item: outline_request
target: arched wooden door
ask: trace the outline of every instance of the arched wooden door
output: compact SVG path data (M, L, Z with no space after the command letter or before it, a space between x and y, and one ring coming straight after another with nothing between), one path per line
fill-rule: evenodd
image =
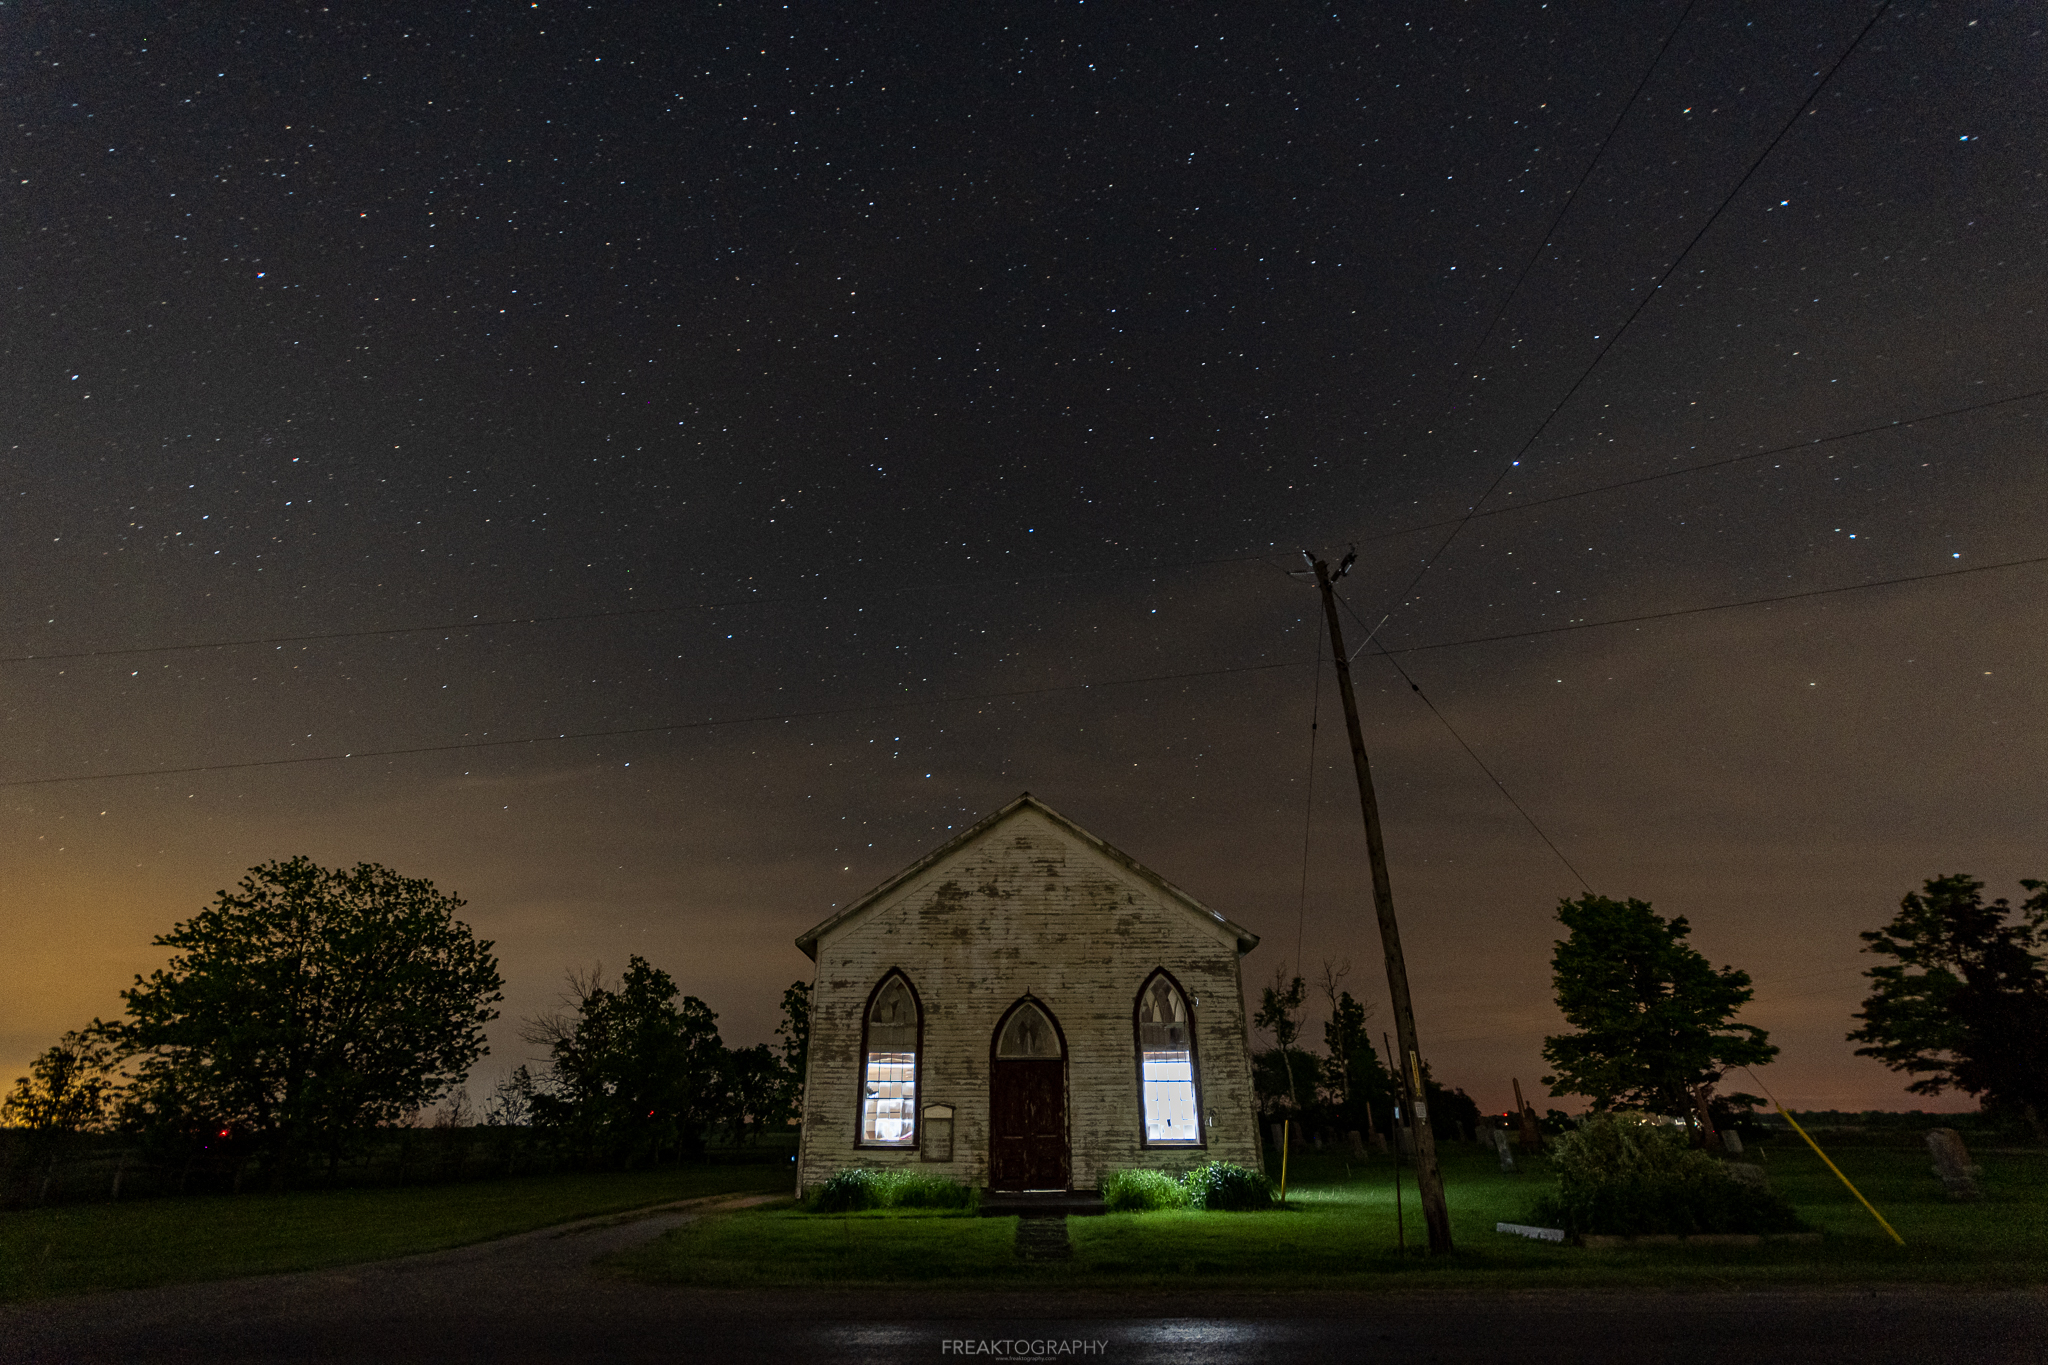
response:
M1070 1183L1070 1162L1067 1135L1064 1039L1054 1019L1041 1003L1028 996L1014 1004L999 1023L992 1040L990 1184L996 1190L1066 1190Z

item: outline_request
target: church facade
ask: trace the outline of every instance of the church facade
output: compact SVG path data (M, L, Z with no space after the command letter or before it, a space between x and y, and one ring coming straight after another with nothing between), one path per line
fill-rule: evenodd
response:
M1026 793L800 937L796 944L816 962L798 1172L800 1191L847 1167L908 1167L996 1190L1087 1190L1116 1168L1184 1170L1216 1158L1256 1166L1259 1152L1240 963L1257 938Z

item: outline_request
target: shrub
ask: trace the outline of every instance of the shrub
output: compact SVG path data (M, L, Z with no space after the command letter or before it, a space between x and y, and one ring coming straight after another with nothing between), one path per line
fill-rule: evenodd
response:
M1558 1190L1541 1200L1531 1217L1536 1223L1562 1227L1571 1234L1746 1233L1797 1231L1805 1227L1787 1203L1767 1189L1734 1179L1716 1158L1690 1147L1684 1129L1658 1125L1639 1115L1604 1113L1588 1117L1576 1130L1552 1142L1549 1155L1558 1179Z
M1185 1207L1189 1200L1189 1192L1180 1181L1163 1172L1155 1170L1121 1170L1110 1173L1101 1181L1101 1193L1106 1209L1112 1212L1141 1212Z
M849 1168L834 1173L807 1198L807 1207L815 1213L840 1213L890 1207L938 1209L962 1209L974 1206L975 1191L959 1182L936 1175L912 1171L877 1170L869 1168Z
M974 1190L958 1181L933 1174L910 1171L879 1172L877 1182L884 1190L884 1206L893 1207L937 1209L961 1209L973 1207L977 1195Z
M1189 1207L1215 1211L1238 1211L1269 1208L1273 1203L1271 1182L1263 1173L1226 1161L1212 1161L1189 1172L1181 1178Z
M808 1202L812 1211L823 1213L853 1212L880 1207L882 1200L877 1178L881 1173L870 1169L850 1168L835 1172L814 1191Z

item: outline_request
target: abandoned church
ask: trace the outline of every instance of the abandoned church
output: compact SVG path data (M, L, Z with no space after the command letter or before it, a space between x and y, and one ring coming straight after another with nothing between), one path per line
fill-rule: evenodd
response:
M996 1190L1088 1190L1108 1171L1137 1167L1181 1171L1215 1158L1257 1165L1256 1120L1239 962L1257 938L1026 793L798 938L816 966L797 1184L808 1189L843 1168L908 1166Z

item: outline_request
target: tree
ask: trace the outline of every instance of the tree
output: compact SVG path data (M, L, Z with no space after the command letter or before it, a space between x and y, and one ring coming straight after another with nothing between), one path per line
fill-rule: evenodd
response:
M501 982L491 947L454 916L465 902L374 863L333 871L301 857L253 867L235 892L219 891L215 904L153 941L174 951L169 964L123 993L127 1018L101 1027L137 1065L129 1116L148 1126L233 1133L266 1158L280 1179L294 1158L316 1144L333 1159L371 1128L414 1113L459 1083L484 1049L483 1027L495 1017Z
M1260 1006L1254 1017L1255 1026L1272 1032L1284 1067L1290 1104L1297 1111L1301 1108L1293 1061L1294 1042L1300 1030L1295 1015L1305 1001L1305 984L1298 974L1288 983L1282 969L1276 967L1274 982L1263 989Z
M525 1038L550 1048L551 1069L530 1095L534 1121L570 1136L595 1158L624 1160L701 1147L705 1127L725 1113L725 1059L714 1012L696 997L682 997L672 978L636 955L632 957L616 991L606 985L600 971L569 979L574 1017L555 1015L529 1021Z
M1579 1032L1545 1038L1543 1055L1557 1073L1543 1078L1552 1095L1583 1094L1598 1111L1622 1105L1675 1116L1692 1110L1696 1087L1713 1085L1732 1067L1765 1064L1778 1050L1759 1027L1731 1022L1736 1011L1753 997L1748 974L1728 966L1717 970L1686 941L1691 929L1684 916L1667 921L1641 900L1617 901L1589 893L1578 900L1561 900L1557 914L1570 936L1556 943L1552 961L1557 1002L1566 1022Z
M105 1124L119 1087L115 1051L100 1030L71 1031L30 1062L30 1075L18 1078L11 1092L0 1103L0 1123L27 1129L38 1135L64 1136L97 1130Z
M728 1050L723 1057L723 1090L726 1117L734 1143L738 1144L785 1119L788 1090L781 1062L766 1044L758 1044L750 1048Z
M2022 887L2033 894L2016 911L2004 897L1985 905L1980 880L1960 874L1926 880L1923 892L1906 894L1897 915L1883 928L1862 933L1868 951L1893 960L1865 971L1874 989L1855 1017L1865 1022L1847 1037L1865 1044L1856 1051L1916 1078L1907 1089L1932 1096L1952 1086L1978 1098L1988 1107L2019 1111L2039 1133L2043 1113L2048 1111L2048 969L2044 969L2043 950L2048 948L2048 881L2022 880Z
M783 1092L781 1099L783 1118L801 1115L807 1081L808 1050L810 1033L812 986L800 980L792 983L783 993L781 1005L783 1017L776 1030L780 1042Z

